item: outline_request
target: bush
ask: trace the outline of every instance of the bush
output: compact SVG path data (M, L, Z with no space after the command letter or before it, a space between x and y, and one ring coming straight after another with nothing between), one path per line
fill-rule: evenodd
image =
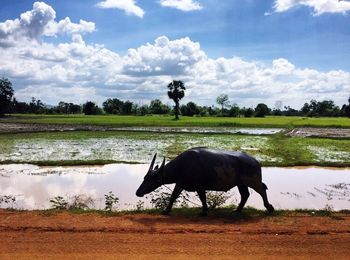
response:
M109 193L104 195L105 197L105 210L108 211L112 211L115 204L116 204L119 202L119 198L116 195L115 196L111 190Z
M169 203L172 192L169 188L165 186L168 190L169 191L164 191L164 188L162 187L158 189L151 193L150 193L149 197L151 200L150 202L153 208L158 209L165 209ZM172 207L176 207L178 204L181 208L188 207L188 203L194 204L197 205L197 204L193 202L189 199L190 197L188 193L184 191L183 191L174 203Z
M51 199L50 198L50 203L52 204L51 208L56 209L68 209L68 202L61 196L57 196L55 197Z
M138 202L137 200L136 207L136 211L140 211L144 210L144 202L140 200Z
M211 192L207 192L206 197L207 195L207 202L208 206L210 209L214 209L216 208L224 205L229 197L231 196L229 195L224 192L209 191Z
M91 197L87 195L81 194L77 195L72 196L69 200L66 199L61 196L57 196L53 198L50 199L51 207L51 208L56 209L62 210L63 209L84 209L84 210L92 208L94 205L94 199Z

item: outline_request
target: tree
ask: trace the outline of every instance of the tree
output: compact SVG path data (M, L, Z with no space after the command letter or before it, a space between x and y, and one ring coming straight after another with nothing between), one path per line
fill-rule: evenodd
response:
M246 117L252 117L254 114L254 110L251 108L247 108L243 107L241 110L241 114L245 115L243 116Z
M267 115L270 111L270 110L267 105L263 103L260 103L256 106L255 111L255 116L258 117L265 117L265 115Z
M232 117L239 117L240 111L240 109L238 105L236 104L234 104L230 107L229 112L229 116Z
M32 113L38 114L43 113L45 106L41 100L39 98L38 100L34 97L32 97L32 99L30 103L29 104L29 112Z
M126 115L130 115L132 112L132 108L133 104L132 102L127 100L127 101L124 102L122 108L122 114Z
M107 99L102 105L105 112L109 114L121 114L123 109L124 102L116 98L110 99L112 98L108 99Z
M0 81L0 116L6 114L4 113L9 112L10 107L12 98L14 93L12 86L12 83L6 78L1 78Z
M198 106L193 102L189 102L185 105L181 106L181 110L182 114L188 116L192 116L200 113L200 110Z
M162 103L162 101L158 99L157 99L150 101L149 112L152 114L164 114L168 113L169 109L166 105Z
M143 116L149 113L149 109L150 110L148 105L142 105L138 107L137 108L136 114L139 115Z
M100 113L99 108L95 103L91 101L87 101L83 106L83 113L86 115L95 115Z
M167 86L169 90L168 93L168 97L174 101L175 105L174 111L175 113L175 119L178 120L179 118L179 102L185 95L185 91L186 89L184 83L181 81L173 80L172 82L167 85L169 86Z
M304 103L304 104L300 111L301 111L302 115L306 115L305 116L309 115L310 111L311 111L311 107L308 103Z
M350 96L348 100L348 105L344 105L345 115L349 117L350 119Z
M225 106L226 108L229 104L229 99L227 94L222 94L218 96L216 100L217 104L221 105L221 113L223 116L224 108Z

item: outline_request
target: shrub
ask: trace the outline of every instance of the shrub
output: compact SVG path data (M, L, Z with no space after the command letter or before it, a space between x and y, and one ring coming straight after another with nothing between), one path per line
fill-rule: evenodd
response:
M57 196L55 197L51 199L50 198L50 202L52 205L51 207L54 209L67 209L68 207L68 202L61 196Z
M211 192L207 192L206 197L207 195L207 202L208 206L210 209L214 209L216 208L224 205L229 197L231 196L229 195L224 192L209 191Z
M140 200L138 202L137 200L136 207L136 211L140 211L144 210L144 202Z
M92 208L94 205L94 199L88 195L80 194L79 195L75 195L68 199L68 200L64 198L61 196L57 196L53 198L50 199L51 207L51 208L56 209L62 210L63 209L84 209L84 210Z
M115 196L111 190L109 193L104 195L105 197L105 210L108 211L112 211L114 205L118 203L119 202L119 198L116 195Z

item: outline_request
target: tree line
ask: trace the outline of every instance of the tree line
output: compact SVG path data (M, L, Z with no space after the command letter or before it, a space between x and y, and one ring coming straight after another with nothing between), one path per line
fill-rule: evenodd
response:
M103 102L101 107L92 101L88 101L83 104L77 104L61 101L55 106L49 106L44 104L40 99L32 98L30 102L21 102L13 97L14 93L11 82L4 77L0 81L0 115L7 113L12 113L55 114L73 114L100 115L104 114L125 115L139 115L141 116L154 114L157 115L174 115L177 120L180 114L184 116L213 116L236 117L263 117L268 115L281 116L297 116L320 117L324 116L333 117L350 117L350 96L347 103L339 107L331 100L326 100L322 101L312 100L308 103L305 103L299 110L283 105L281 101L277 101L274 108L269 108L265 103L260 103L253 107L240 107L236 104L229 101L228 95L222 94L217 97L216 102L219 106L201 106L191 101L186 104L180 105L180 101L185 95L185 86L183 82L174 80L168 86L168 97L174 101L175 105L174 107L165 104L159 99L154 99L148 104L138 104L128 100L124 101L117 98L109 98Z

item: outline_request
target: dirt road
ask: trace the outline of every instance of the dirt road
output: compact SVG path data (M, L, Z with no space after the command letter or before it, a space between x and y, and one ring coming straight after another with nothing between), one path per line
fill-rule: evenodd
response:
M203 217L163 216L142 214L118 216L102 216L95 213L87 214L75 214L64 212L48 216L40 212L20 212L0 210L0 259L32 259L63 258L86 259L96 258L101 259L133 259L137 258L160 259L176 259L181 258L194 259L213 258L217 259L240 258L314 258L349 259L350 251L350 215L345 215L334 217L314 217L301 215L284 217L253 217L245 219Z

